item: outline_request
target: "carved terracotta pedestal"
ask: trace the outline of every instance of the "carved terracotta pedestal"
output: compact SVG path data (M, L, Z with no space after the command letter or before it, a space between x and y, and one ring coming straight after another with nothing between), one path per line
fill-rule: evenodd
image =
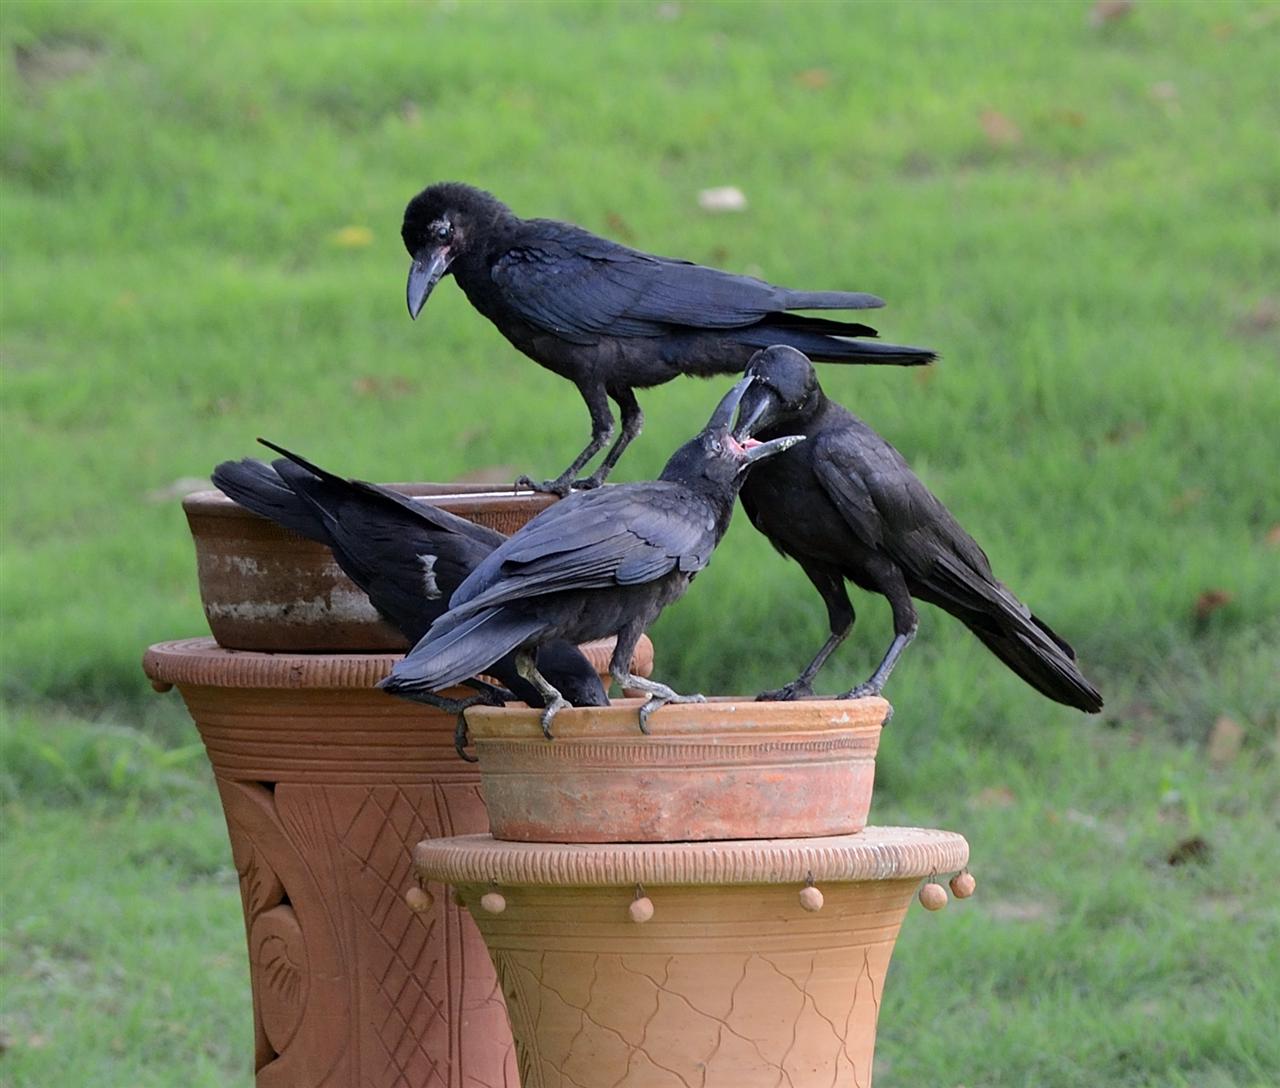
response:
M963 837L946 831L871 827L858 834L826 838L688 843L578 845L502 842L485 835L422 842L413 851L418 878L453 885L476 920L496 966L514 1029L522 1088L760 1088L778 1085L794 1088L869 1087L876 1025L885 973L903 916L921 877L963 867L969 850Z
M413 845L423 839L488 830L476 766L462 762L453 750L454 717L387 696L372 687L400 656L392 654L296 655L227 651L205 638L157 644L144 657L144 670L160 690L177 684L205 743L224 806L245 912L253 990L257 1088L516 1088L518 1082L506 1013L489 959L469 917L444 896L417 914L406 903ZM652 667L652 646L643 639L631 668L646 675ZM597 668L606 672L611 643L583 647Z

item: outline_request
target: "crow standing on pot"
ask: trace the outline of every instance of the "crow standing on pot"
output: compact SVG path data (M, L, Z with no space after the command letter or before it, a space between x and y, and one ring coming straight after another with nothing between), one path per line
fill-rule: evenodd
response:
M645 731L650 713L668 701L702 701L701 695L682 696L665 685L629 674L628 666L637 641L666 605L681 597L698 571L705 567L728 526L746 470L803 439L788 435L763 444L751 439L739 443L730 431L735 410L751 379L743 378L726 394L703 430L673 454L658 480L577 493L543 511L489 555L454 593L450 608L381 684L387 691L407 697L442 690L486 668L495 659L514 652L516 670L542 693L545 706L541 724L549 737L552 718L569 703L536 665L534 652L554 638L580 641L617 635L610 671L620 685L649 695L640 712L640 727Z
M520 219L492 195L460 183L440 183L423 190L406 207L401 236L412 260L407 287L408 312L416 319L437 281L451 273L469 300L518 350L576 385L591 415L591 441L556 479L537 484L525 477L519 483L563 495L572 487L592 488L602 483L644 423L634 390L662 384L681 374L703 377L740 373L754 350L787 343L824 362L906 365L928 364L936 357L930 350L852 339L878 335L866 325L796 314L795 310L855 310L883 306L882 300L868 293L795 291L752 278L636 251L566 223L543 219ZM609 398L621 409L621 435L593 474L579 481L574 478L608 443L614 431Z
M840 698L880 694L900 654L916 635L917 616L912 597L936 605L962 621L996 656L1032 687L1053 700L1091 713L1102 710L1102 696L1077 668L1073 649L995 578L985 553L911 470L900 454L861 420L824 395L809 359L794 349L778 345L755 355L746 372L755 380L741 402L737 435L804 434L809 441L751 473L740 494L751 522L784 554L797 559L827 605L831 635L798 679L760 699L796 699L812 694L812 682L825 661L852 629L854 614L845 586L846 579L886 597L892 609L895 636L873 676Z
M211 475L216 486L240 505L300 535L329 547L339 568L368 595L377 612L414 645L436 619L447 611L453 593L482 561L508 538L495 530L468 521L428 503L418 503L390 489L337 476L270 442L263 443L284 456L269 466L253 459L223 462ZM575 706L606 706L609 700L595 670L576 646L557 639L541 647L537 664ZM505 693L468 675L459 680L481 693L461 702L427 694L420 701L460 715L456 740L461 755L465 741L464 708L478 701L501 705ZM534 706L543 706L539 691L517 673L511 654L486 663L482 669L507 687L511 695Z

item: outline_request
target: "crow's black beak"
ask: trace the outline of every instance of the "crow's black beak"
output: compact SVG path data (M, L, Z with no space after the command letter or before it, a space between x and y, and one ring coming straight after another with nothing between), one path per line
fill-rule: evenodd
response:
M734 437L740 440L749 437L764 423L769 422L768 418L774 406L775 397L772 390L767 386L757 382L746 393L739 406L737 422L733 431Z
M774 439L768 442L762 443L749 438L742 444L746 452L742 460L742 471L759 461L786 451L806 440L806 435L791 435Z
M434 287L443 276L448 267L450 259L448 246L433 250L424 250L415 255L409 273L407 285L407 303L410 317L416 319Z
M725 395L720 402L705 427L704 432L718 431L728 431L732 423L736 411L745 393L754 380L751 375L747 375L738 381Z

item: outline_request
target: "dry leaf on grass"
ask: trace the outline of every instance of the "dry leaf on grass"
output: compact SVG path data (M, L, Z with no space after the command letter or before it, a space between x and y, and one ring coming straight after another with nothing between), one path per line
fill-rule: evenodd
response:
M817 67L797 72L793 78L796 83L809 89L818 90L829 86L831 79L830 72L824 68Z
M1167 861L1170 866L1177 866L1190 863L1207 864L1211 859L1212 849L1208 841L1201 836L1197 835L1180 841L1169 853Z
M1199 622L1204 622L1214 613L1225 607L1234 600L1234 594L1229 590L1218 588L1212 588L1199 593L1194 608L1195 617Z
M614 211L607 211L605 215L605 221L609 229L616 237L625 242L630 243L635 242L635 236L628 224L620 214Z
M702 190L698 195L698 204L703 210L714 213L737 212L745 210L747 206L747 200L744 193L738 188L734 186L722 186Z
M1018 145L1022 140L1022 132L1016 123L1004 114L994 110L984 110L980 116L980 124L989 143L998 147L1008 147Z
M1245 734L1244 726L1225 714L1217 718L1210 732L1206 751L1210 763L1216 767L1223 767L1235 761L1241 751Z
M1101 27L1128 16L1134 7L1134 0L1097 0L1090 10L1088 17L1088 25L1095 28Z
M356 225L347 225L334 232L331 236L332 243L342 248L359 248L366 247L372 244L374 237L372 230L368 227Z

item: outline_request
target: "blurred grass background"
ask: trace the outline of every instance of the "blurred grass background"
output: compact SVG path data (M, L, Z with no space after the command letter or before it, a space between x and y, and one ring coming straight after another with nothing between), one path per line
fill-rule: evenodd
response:
M881 750L875 819L950 826L972 839L979 896L936 917L910 916L885 996L876 1085L1269 1085L1280 1068L1280 913L1267 886L1280 862L1280 221L1280 6L1274 3L832 4L589 3L39 4L10 1L0 8L0 386L4 874L0 1084L250 1084L249 1000L234 874L199 742L176 697L151 696L138 666L147 643L204 631L180 497L220 459L251 454L263 433L338 471L378 479L448 479L483 468L549 474L586 438L586 413L572 387L514 352L447 282L415 325L405 316L399 220L406 199L429 181L455 177L492 189L522 214L565 218L634 245L804 287L872 290L890 301L875 321L886 339L937 347L945 359L929 372L823 367L824 385L894 442L990 553L998 573L1075 645L1109 702L1096 721L1046 703L1009 674L952 620L930 609L889 690L898 712ZM655 626L659 676L681 688L748 693L792 678L825 637L824 611L806 580L738 519L708 572ZM723 387L682 380L641 395L649 423L614 479L647 478L703 420ZM884 603L858 594L859 626L822 676L827 691L864 679L891 634ZM696 193L729 183L747 194L745 213L708 216Z

